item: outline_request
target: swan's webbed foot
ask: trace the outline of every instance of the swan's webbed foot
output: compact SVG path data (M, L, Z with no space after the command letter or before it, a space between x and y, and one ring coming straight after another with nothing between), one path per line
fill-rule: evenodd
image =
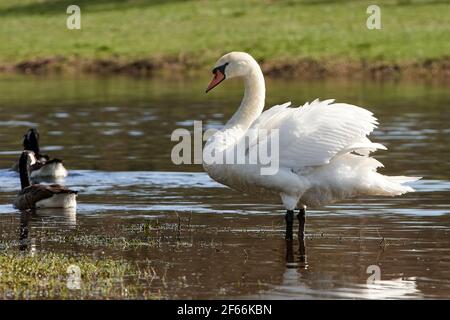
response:
M286 226L286 232L285 239L288 240L292 240L293 238L293 227L294 215L294 211L292 210L287 210L287 212L285 216Z
M297 217L299 221L299 225L298 238L300 239L304 239L305 237L305 229L306 215L306 211L303 207L302 209L300 209L298 214Z

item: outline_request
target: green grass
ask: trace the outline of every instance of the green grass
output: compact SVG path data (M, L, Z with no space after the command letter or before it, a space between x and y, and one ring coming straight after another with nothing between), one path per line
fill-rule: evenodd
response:
M405 0L381 0L375 2L381 7L382 30L367 30L366 25L366 7L374 1L278 0L192 0L149 0L110 1L102 0L24 0L18 1L0 0L0 63L10 63L38 57L117 58L127 60L145 58L185 56L201 64L210 64L225 52L234 50L247 51L259 59L273 59L302 58L355 60L365 59L398 62L448 57L450 50L450 6L447 1ZM66 25L66 7L76 2L81 8L82 18L82 30L67 30Z
M105 298L109 299L138 298L154 299L159 297L134 284L127 282L127 277L139 275L140 277L149 278L148 273L139 269L134 265L124 260L115 260L103 257L101 259L84 256L70 257L64 254L46 253L28 254L16 252L12 253L0 253L0 299L53 299L57 298L82 299L96 299ZM76 270L69 266L77 266L80 271L80 278L76 278Z

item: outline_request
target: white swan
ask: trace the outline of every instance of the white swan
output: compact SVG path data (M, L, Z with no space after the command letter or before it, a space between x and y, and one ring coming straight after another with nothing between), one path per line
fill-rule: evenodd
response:
M343 103L334 103L334 100L315 101L296 108L291 108L289 103L275 106L264 112L265 92L265 84L262 72L258 64L249 54L241 52L231 52L220 58L213 69L214 77L206 91L207 92L226 79L242 76L245 86L245 93L239 108L221 131L217 132L206 141L203 156L203 167L211 178L238 191L264 196L275 195L281 200L286 209L286 239L291 240L294 210L299 205L299 238L304 239L305 206L317 207L338 200L360 195L376 195L393 196L415 191L403 183L417 181L420 177L388 176L377 173L377 168L383 165L368 154L378 149L386 149L383 145L371 142L367 137L378 124L371 112L363 108ZM253 149L268 143L256 134L248 134L263 129L269 130L278 129L279 137L279 170L274 175L261 175L262 164L235 164L204 161L210 154L222 155L242 141L246 135L250 136L245 155L247 159Z

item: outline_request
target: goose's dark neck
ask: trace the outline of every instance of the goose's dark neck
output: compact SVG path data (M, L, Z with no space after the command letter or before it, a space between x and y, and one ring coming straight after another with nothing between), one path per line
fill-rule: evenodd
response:
M19 160L19 170L20 174L21 188L22 190L27 187L31 185L29 174L30 170L30 163L28 158L28 154L23 153Z

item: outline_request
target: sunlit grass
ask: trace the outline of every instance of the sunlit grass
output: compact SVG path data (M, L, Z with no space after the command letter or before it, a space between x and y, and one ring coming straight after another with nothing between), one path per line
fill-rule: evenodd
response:
M0 61L9 62L38 57L56 56L90 58L110 57L128 59L185 55L201 63L210 62L225 52L233 50L249 51L258 59L288 58L299 57L385 60L390 61L408 61L447 56L450 51L450 28L448 20L449 5L442 1L410 1L388 0L376 1L382 11L382 30L370 30L366 29L367 7L372 1L255 0L241 1L237 0L155 1L93 1L81 0L75 1L82 9L82 30L67 30L66 25L66 8L74 1L60 0L25 0L18 2L0 0Z
M0 299L41 299L70 298L84 299L119 298L158 298L158 296L133 283L127 282L127 277L143 273L144 278L148 278L148 274L138 269L135 265L123 260L115 260L108 258L95 259L88 256L82 256L70 257L65 254L46 253L29 254L14 252L0 253ZM77 278L77 274L71 266L76 266L80 271L80 278Z

